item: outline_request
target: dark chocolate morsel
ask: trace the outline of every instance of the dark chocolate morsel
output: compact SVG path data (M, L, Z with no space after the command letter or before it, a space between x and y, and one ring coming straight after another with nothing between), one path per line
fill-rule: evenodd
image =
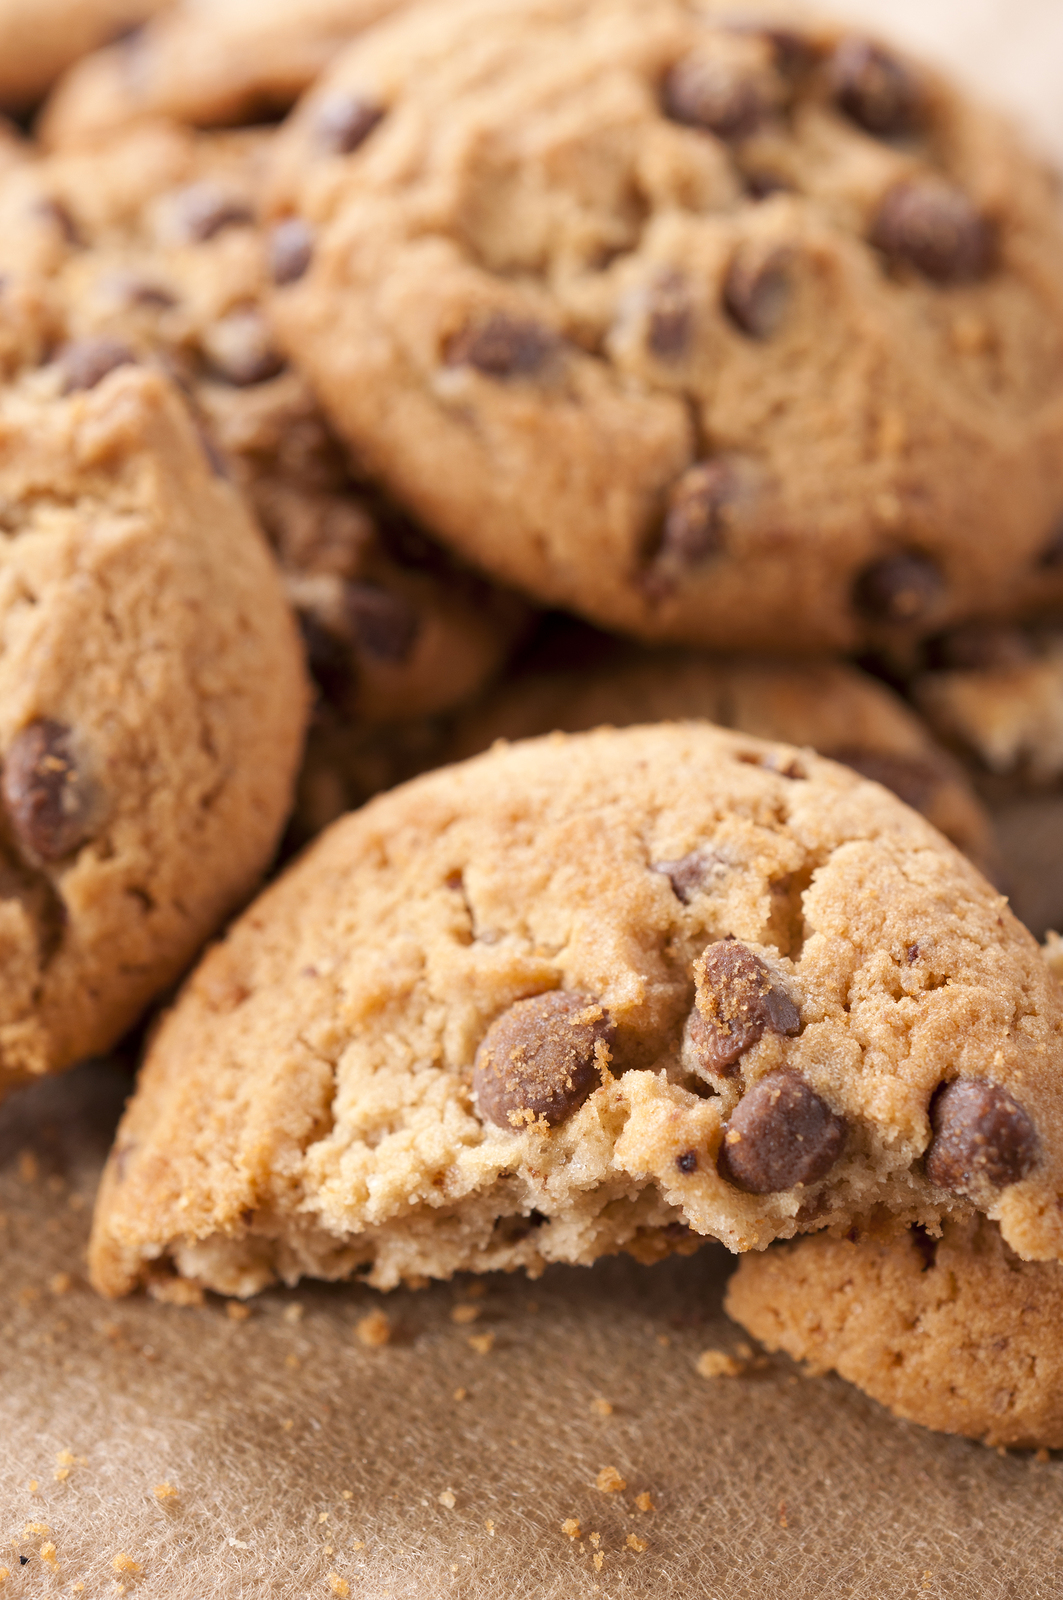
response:
M349 582L345 590L346 611L350 621L356 649L379 661L399 665L408 660L419 632L420 622L414 607L402 596L374 585Z
M801 1025L799 1011L786 991L774 981L765 963L744 944L734 940L720 940L709 945L694 965L697 1010L691 1026L691 1037L702 1066L715 1075L730 1076L740 1058L769 1030L788 1037L798 1034Z
M296 614L306 651L309 671L323 698L333 705L341 708L353 688L355 673L349 646L326 628L312 611L299 610Z
M760 82L746 71L734 64L694 53L676 62L666 75L662 89L662 104L666 115L675 121L710 132L723 139L735 139L747 136L757 128L770 109Z
M269 327L260 310L255 305L235 308L205 328L202 337L204 351L217 375L237 387L249 387L275 377L284 369L285 361L273 342Z
M720 552L724 546L726 526L725 509L736 493L737 484L733 467L725 459L699 462L687 470L672 489L664 523L658 558L679 568L691 568Z
M269 263L272 280L277 286L285 286L301 279L309 267L313 250L313 232L307 223L296 217L289 217L278 223L273 229L269 239Z
M681 1172L688 1175L696 1171L698 1167L698 1155L696 1150L691 1149L681 1153L676 1158L676 1165Z
M601 1080L599 1062L609 1060L606 1047L615 1029L607 1011L587 996L561 991L553 991L517 1002L492 1023L478 1049L474 1066L473 1085L481 1116L500 1127L519 1130L540 1119L552 1128L567 1119L584 1101Z
M124 342L107 335L96 335L73 341L62 347L57 358L62 381L62 394L92 390L111 372L124 365L137 363L135 355Z
M780 246L767 251L748 245L738 249L732 259L723 287L723 305L730 319L744 334L757 339L767 339L777 331L785 315L791 295L790 252Z
M855 123L871 134L885 138L901 136L917 131L922 120L923 103L920 86L911 71L894 57L867 39L851 36L842 40L836 48L830 66L830 83L836 104Z
M41 719L26 726L15 738L7 754L0 779L3 802L18 842L31 854L47 862L59 861L74 852L91 834L91 795L74 755L71 729L53 719Z
M658 274L649 287L647 298L648 321L647 332L647 345L654 356L665 361L680 359L689 348L693 326L693 312L686 280L680 273L671 268Z
M695 850L676 860L653 863L653 870L667 876L677 898L687 905L704 886L707 880L723 866L721 858L707 850Z
M173 196L173 212L179 232L185 241L191 243L207 242L227 227L254 223L254 212L248 201L207 179L189 186Z
M874 562L860 574L854 586L854 598L857 609L869 618L883 623L902 624L919 623L931 612L943 595L944 582L938 569L928 557L912 553L902 553Z
M537 321L497 311L472 321L447 341L445 360L449 366L471 366L488 376L499 379L530 376L538 372L558 350L560 342L555 332Z
M1033 1123L1023 1107L1004 1089L985 1080L958 1078L938 1089L931 1103L930 1118L933 1134L925 1162L926 1177L936 1185L962 1194L988 1186L999 1189L1025 1178L1038 1158L1039 1142Z
M871 227L870 240L892 264L910 267L932 281L944 285L974 281L986 275L993 265L994 241L992 228L963 191L937 177L904 180L888 191L880 203Z
M847 1128L845 1120L834 1113L797 1072L785 1068L769 1073L750 1088L740 1101L726 1126L718 1160L718 1173L738 1189L755 1194L777 1193L800 1184L812 1184L826 1176L843 1152Z
M331 154L346 155L356 151L385 115L384 109L367 99L347 91L336 91L328 96L318 108L314 120L314 129L318 146Z

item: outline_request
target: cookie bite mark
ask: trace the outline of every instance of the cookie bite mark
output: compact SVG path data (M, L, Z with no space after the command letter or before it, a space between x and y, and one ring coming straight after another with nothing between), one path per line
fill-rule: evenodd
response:
M486 376L498 379L532 377L540 373L561 350L561 340L554 331L534 319L515 316L505 312L492 312L485 317L472 319L448 340L445 350L445 363L452 367L471 366Z
M939 569L927 556L906 552L884 558L866 567L856 580L853 592L856 609L869 620L891 624L919 624L931 613L944 597L945 583Z
M319 149L330 154L341 155L351 154L359 148L385 116L385 110L369 98L347 91L336 91L324 99L314 118L314 138Z
M56 862L70 855L91 837L94 808L92 787L81 770L74 749L72 730L52 719L42 719L28 725L16 737L6 757L0 779L0 793L19 845L31 856L47 862Z
M1034 1125L1023 1107L1005 1090L987 1081L958 1078L938 1090L930 1106L930 1117L933 1135L924 1163L927 1179L942 1188L988 1201L989 1193L1019 1182L1030 1173L1039 1155L1039 1141Z
M800 1032L800 1014L792 999L776 981L762 960L741 942L724 939L709 945L694 965L696 989L696 1015L692 1018L690 1032L697 1066L707 1075L733 1077L740 1059L768 1030L791 1038Z
M829 80L834 104L854 123L873 136L886 139L901 137L919 132L926 117L922 87L913 73L895 57L869 40L858 36L849 36L838 44L830 61Z
M493 1022L477 1051L472 1084L481 1116L501 1128L519 1129L537 1122L551 1128L561 1124L578 1109L601 1080L601 1070L609 1065L608 1044L616 1029L607 1011L591 998L580 994L553 991L517 1002Z
M734 1187L751 1194L769 1194L817 1182L828 1174L842 1153L848 1128L845 1119L835 1114L796 1071L781 1068L764 1076L743 1096L726 1126L717 1164L719 1175Z
M938 177L908 179L888 190L880 203L870 228L870 241L893 266L910 268L941 286L973 282L987 275L994 264L995 242L992 227L963 191Z
M732 259L723 287L723 306L732 324L751 339L766 340L776 333L783 324L792 296L792 252L784 247L774 247L768 250L751 244L739 246Z
M136 364L136 356L123 341L107 335L98 335L73 341L65 345L58 354L57 363L61 381L61 393L65 395L93 389L111 372L122 366Z

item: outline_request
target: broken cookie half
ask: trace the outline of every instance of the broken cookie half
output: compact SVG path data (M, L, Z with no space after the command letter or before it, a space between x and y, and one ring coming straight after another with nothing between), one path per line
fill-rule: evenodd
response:
M1034 942L979 873L928 824L880 786L809 752L690 722L553 737L508 746L416 780L334 825L241 919L201 964L156 1035L101 1184L91 1250L92 1278L109 1295L176 1273L228 1294L247 1295L277 1279L362 1277L381 1288L424 1275L578 1262L624 1248L646 1260L712 1235L739 1252L815 1229L842 1233L872 1216L900 1227L988 1213L1020 1257L1063 1257L1063 999Z

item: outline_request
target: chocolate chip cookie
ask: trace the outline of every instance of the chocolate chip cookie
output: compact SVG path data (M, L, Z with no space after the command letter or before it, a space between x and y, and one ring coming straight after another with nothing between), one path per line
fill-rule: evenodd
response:
M0 0L0 108L21 113L34 106L60 74L80 57L138 26L165 6L167 0Z
M462 759L490 747L496 739L523 739L558 730L573 733L608 724L615 726L699 718L755 736L812 748L884 785L930 820L991 878L999 870L990 821L959 764L934 741L926 728L897 695L859 669L838 663L813 663L700 656L694 653L615 650L592 670L529 671L502 682L458 716L439 760Z
M0 391L0 504L4 649L0 667L0 915L6 972L0 1012L0 1090L111 1046L159 991L179 977L202 943L253 890L272 857L291 799L308 702L301 650L273 562L238 493L215 473L178 392L160 375L129 364L107 373L61 360Z
M1048 559L1063 506L1063 240L1054 185L993 113L969 103L929 70L871 40L830 28L783 27L679 0L474 0L386 23L355 45L308 95L283 135L274 198L285 227L306 226L306 265L277 288L275 312L283 339L305 366L335 422L385 480L458 550L532 595L641 637L735 648L851 649L932 632L992 605L1003 616L1037 596L1063 595L1063 575Z
M248 1294L276 1278L363 1276L384 1288L405 1277L580 1262L623 1247L647 1259L714 1235L741 1252L811 1229L847 1230L872 1213L904 1226L985 1211L1024 1258L1062 1255L1063 997L1030 937L972 866L919 816L877 784L805 750L691 723L530 740L418 778L335 825L259 900L203 962L155 1037L101 1187L92 1245L93 1281L111 1295L171 1270L228 1293Z
M835 1370L898 1415L937 1430L983 1439L987 1445L1063 1448L1063 1275L1057 1262L1023 1261L1005 1244L997 1225L981 1217L944 1220L940 1238L918 1228L890 1241L810 1237L744 1257L729 1286L725 1308L769 1350L782 1350L819 1372Z

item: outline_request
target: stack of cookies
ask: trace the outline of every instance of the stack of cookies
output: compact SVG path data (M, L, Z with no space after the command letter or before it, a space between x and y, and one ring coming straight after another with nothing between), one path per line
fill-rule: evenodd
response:
M276 1280L359 1278L373 1286L629 1253L648 1264L714 1237L742 1256L728 1306L764 1345L841 1372L906 1417L1000 1443L1063 1446L1058 1310L1063 1293L1063 956L1049 935L1063 909L1063 221L1056 184L999 116L891 47L771 0L738 17L729 0L294 0L72 5L12 6L0 98L22 121L0 143L0 509L4 530L0 691L0 917L10 977L0 1007L0 1088L110 1049L167 996L100 1187L90 1264L103 1294L250 1296Z

